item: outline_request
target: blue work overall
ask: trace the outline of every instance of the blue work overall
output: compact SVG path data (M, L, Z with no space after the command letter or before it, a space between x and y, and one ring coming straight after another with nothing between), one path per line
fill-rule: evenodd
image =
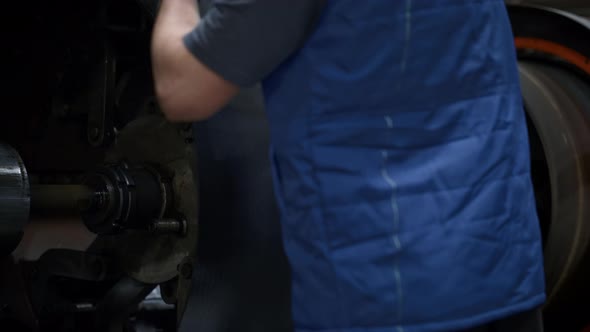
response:
M292 267L294 323L297 331L406 331L458 331L539 306L545 300L541 243L530 172L529 148L510 25L502 0L330 0L308 41L264 82L272 145L271 153L278 200L281 208L285 247Z

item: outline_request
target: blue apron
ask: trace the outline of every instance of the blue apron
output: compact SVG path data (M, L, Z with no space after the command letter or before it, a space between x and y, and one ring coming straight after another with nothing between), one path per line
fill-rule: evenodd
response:
M545 300L541 242L530 175L529 147L510 26L502 0L342 0L329 1L316 29L302 48L263 82L271 128L271 152L277 196L281 209L285 249L292 267L293 315L296 331L406 331L455 331L479 325L541 305Z

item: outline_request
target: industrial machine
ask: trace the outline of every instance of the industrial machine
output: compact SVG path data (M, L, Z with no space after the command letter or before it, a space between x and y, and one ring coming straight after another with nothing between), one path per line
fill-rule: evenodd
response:
M14 9L2 13L7 28L2 33L5 48L3 100L5 104L0 130L0 331L133 331L139 320L147 318L142 312L153 310L147 317L157 317L160 330L176 331L182 320L201 253L197 252L199 236L199 176L193 126L167 124L153 96L149 55L149 39L155 13L154 1L127 0L87 2L64 0L49 2L13 2ZM590 19L590 6L583 1L538 1L507 1L518 53L523 97L529 122L533 176L544 243L548 301L545 308L547 331L579 331L590 322L590 89ZM145 299L156 292L162 301L157 307L145 305ZM286 278L288 274L277 272L277 278Z
M153 17L147 7L132 1L100 1L88 3L67 0L56 3L34 3L35 11L23 3L15 4L2 20L11 28L2 32L8 46L2 95L11 111L4 112L0 127L0 243L2 259L0 270L0 317L8 321L1 330L83 331L120 331L129 325L129 316L156 286L163 300L174 307L172 326L180 322L189 291L196 249L198 209L191 125L171 125L160 115L153 98L149 56L149 39Z

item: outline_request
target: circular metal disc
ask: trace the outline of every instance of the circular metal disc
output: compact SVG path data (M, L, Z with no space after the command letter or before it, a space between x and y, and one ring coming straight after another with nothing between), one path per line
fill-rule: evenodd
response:
M193 174L195 159L193 147L188 139L190 132L179 126L168 123L163 117L156 115L141 116L129 124L119 133L115 146L108 156L106 162L111 163L126 162L130 164L156 164L172 175L175 209L186 218L187 230L186 235L166 234L154 234L144 231L127 231L121 234L99 237L92 247L105 252L112 252L119 262L122 269L133 278L146 283L159 283L167 281L178 275L177 267L184 259L193 257L196 250L198 220L197 219L198 203L196 185L196 179Z

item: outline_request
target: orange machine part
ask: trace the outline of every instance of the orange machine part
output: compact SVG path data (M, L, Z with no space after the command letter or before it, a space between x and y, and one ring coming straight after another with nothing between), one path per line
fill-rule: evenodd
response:
M515 42L516 48L525 50L530 49L555 56L564 60L574 65L583 71L590 75L590 58L583 55L574 50L554 42L538 38L516 37Z

